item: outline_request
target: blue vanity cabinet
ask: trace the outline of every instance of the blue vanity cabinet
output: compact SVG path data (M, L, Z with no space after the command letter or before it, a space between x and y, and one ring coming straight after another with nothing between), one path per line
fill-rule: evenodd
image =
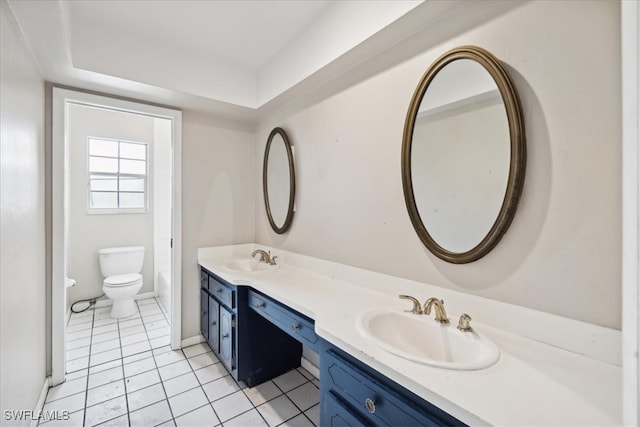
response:
M209 332L209 319L208 314L209 296L205 289L201 288L200 315L200 329L203 336L207 341L209 336L208 330Z
M248 308L248 287L233 285L201 266L201 333L218 358L236 380L244 381L250 388L278 376L300 365L302 350L301 344L276 326Z
M320 413L320 425L325 426L447 426L464 426L465 424L367 366L327 342L322 341L320 356L320 372L321 376L320 387L321 394Z

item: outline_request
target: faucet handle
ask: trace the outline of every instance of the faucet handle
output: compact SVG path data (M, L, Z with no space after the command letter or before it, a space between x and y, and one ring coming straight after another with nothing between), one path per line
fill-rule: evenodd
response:
M420 302L415 298L411 296L407 295L399 295L399 299L404 299L412 301L413 305L413 307L410 311L411 313L416 314L423 314L423 311Z
M278 257L279 256L273 256L272 258L271 256L271 260L270 264L272 265L276 265L277 264L276 261Z
M464 332L470 332L474 329L470 326L469 322L473 319L466 313L465 313L460 316L459 321L457 328L458 329Z

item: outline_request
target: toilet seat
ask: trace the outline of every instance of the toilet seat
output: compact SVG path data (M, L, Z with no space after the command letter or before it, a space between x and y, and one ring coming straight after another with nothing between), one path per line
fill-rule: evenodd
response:
M118 287L131 285L142 280L142 275L137 273L129 273L131 274L126 274L110 276L106 278L103 282L104 286L113 287Z

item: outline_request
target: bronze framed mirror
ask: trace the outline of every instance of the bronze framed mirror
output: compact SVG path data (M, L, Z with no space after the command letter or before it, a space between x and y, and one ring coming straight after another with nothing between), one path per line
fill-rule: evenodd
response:
M507 72L499 60L482 48L471 46L462 46L449 51L436 60L423 75L413 95L405 121L402 149L402 179L405 202L414 229L425 246L440 259L457 264L473 262L489 253L500 240L513 220L524 183L526 160L526 147L523 118L517 92Z
M295 172L292 146L285 130L277 126L271 132L268 138L265 150L263 164L263 193L267 216L272 229L278 234L286 232L290 227L294 213L295 189Z

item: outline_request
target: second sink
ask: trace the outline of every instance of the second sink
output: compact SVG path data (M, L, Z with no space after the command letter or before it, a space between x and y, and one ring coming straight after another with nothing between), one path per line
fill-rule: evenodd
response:
M224 264L224 267L230 270L238 272L256 272L271 271L277 269L279 265L273 265L262 262L260 262L256 259L238 259L230 261Z
M376 309L364 313L357 319L357 328L362 335L384 350L408 360L436 367L460 370L473 370L486 368L496 363L499 358L499 351L495 344L487 338L475 332L464 332L457 330L455 326L439 324L432 319L426 316L386 309Z

